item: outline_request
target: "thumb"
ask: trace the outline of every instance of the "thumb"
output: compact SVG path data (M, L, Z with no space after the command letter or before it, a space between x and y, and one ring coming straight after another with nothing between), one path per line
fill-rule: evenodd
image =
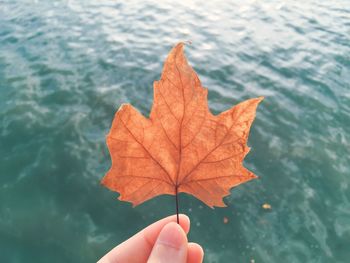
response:
M187 257L187 248L188 244L186 235L182 228L178 224L171 222L164 226L159 235L152 250L151 254L148 260L148 263L186 263Z

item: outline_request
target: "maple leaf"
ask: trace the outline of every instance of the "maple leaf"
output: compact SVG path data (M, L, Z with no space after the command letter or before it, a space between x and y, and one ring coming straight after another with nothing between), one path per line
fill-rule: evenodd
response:
M135 206L149 199L162 194L176 195L181 192L191 194L209 206L224 207L223 197L230 194L229 190L233 187L257 177L242 165L243 160L250 148L246 145L251 125L254 119L257 106L263 97L247 100L216 116L212 114L208 108L207 99L207 89L203 88L197 74L189 65L184 55L183 49L184 43L179 43L172 49L165 62L160 80L154 82L154 100L149 119L145 117L129 104L123 104L117 112L106 140L112 160L111 168L102 180L102 184L112 190L120 193L119 199L130 202Z

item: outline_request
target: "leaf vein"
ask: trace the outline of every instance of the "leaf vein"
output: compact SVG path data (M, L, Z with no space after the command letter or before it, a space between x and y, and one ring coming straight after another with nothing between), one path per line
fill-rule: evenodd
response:
M143 149L147 152L154 162L156 162L159 166L166 174L168 177L171 183L172 181L173 185L174 183L171 177L170 176L170 175L164 167L160 164L158 160L157 160L153 157L145 146L138 141L134 135L123 121L120 117L120 119L121 121L124 126L127 130L137 143L139 143Z

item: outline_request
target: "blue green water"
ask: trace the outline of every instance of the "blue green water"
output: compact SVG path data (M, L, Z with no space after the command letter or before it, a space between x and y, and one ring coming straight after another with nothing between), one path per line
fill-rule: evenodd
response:
M350 4L348 0L326 1L114 1L79 0L52 1L0 0L0 262L94 262L111 248L155 220L174 213L174 197L160 196L133 209L130 204L116 200L117 195L98 184L110 165L110 158L104 141L115 112L122 103L130 102L147 116L152 102L152 82L159 78L163 62L171 47L179 41L191 40L193 44L186 47L186 54L205 86L209 88L209 107L216 114L247 98L265 96L253 125L249 142L252 149L244 164L261 178L233 189L230 197L226 198L227 208L210 209L191 196L180 195L180 210L189 215L192 221L190 239L201 244L205 250L205 262L350 262ZM261 209L264 202L272 205L272 211ZM224 225L223 217L230 221Z

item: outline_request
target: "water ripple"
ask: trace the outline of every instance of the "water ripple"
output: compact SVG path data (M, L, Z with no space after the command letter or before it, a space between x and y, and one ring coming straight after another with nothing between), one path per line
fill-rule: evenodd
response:
M110 165L104 139L116 110L124 102L131 103L147 116L153 99L152 82L159 78L163 62L168 51L176 42L190 40L194 44L186 46L186 54L199 75L204 86L209 88L209 106L215 114L248 97L265 96L252 130L249 144L253 146L245 165L261 176L260 180L238 187L227 200L228 208L212 211L190 196L180 196L181 210L187 211L192 220L191 240L200 241L206 250L206 262L230 262L233 257L239 262L345 262L349 260L350 230L349 152L350 144L350 9L347 0L329 2L307 1L179 1L131 1L127 2L79 0L37 1L2 0L0 4L0 155L2 160L0 167L0 246L6 249L0 255L0 262L38 262L37 258L53 262L93 262L109 249L149 223L173 212L173 200L169 197L159 197L135 209L114 199L115 195L99 186L99 181ZM260 208L264 202L272 204L272 211L267 212ZM229 224L222 224L223 217L229 217Z

